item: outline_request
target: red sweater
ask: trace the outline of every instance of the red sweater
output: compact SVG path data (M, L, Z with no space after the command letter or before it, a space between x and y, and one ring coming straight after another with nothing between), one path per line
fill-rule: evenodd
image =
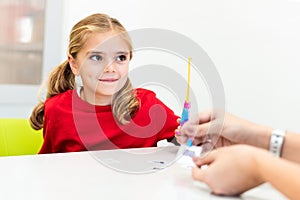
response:
M129 124L123 125L119 124L114 118L110 104L107 106L98 106L92 105L80 99L75 90L70 90L50 98L45 102L43 135L44 133L44 142L39 153L75 152L78 151L123 148L154 147L159 140L173 138L174 132L178 125L177 120L179 117L156 97L154 92L144 89L135 89L140 106L138 111Z

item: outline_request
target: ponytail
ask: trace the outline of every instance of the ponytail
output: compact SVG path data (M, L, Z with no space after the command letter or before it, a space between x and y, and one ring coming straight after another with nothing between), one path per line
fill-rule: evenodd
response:
M54 69L49 76L47 83L47 89L46 100L58 94L65 92L65 91L74 89L75 85L75 76L72 72L67 59L65 62L55 68ZM44 101L40 100L40 101L34 108L32 112L29 120L32 128L36 130L42 129L44 124Z

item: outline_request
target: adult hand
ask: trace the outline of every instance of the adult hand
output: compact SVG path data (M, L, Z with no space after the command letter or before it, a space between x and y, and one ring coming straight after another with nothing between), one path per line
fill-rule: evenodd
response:
M178 127L176 137L178 142L182 144L186 142L188 138L193 138L193 145L200 145L204 143L209 139L214 146L214 148L228 146L234 144L248 144L256 146L263 148L268 148L270 136L272 128L264 126L259 125L243 119L237 117L229 113L221 114L217 113L213 113L212 111L202 112L195 116L185 123L182 127Z
M192 175L194 179L205 183L209 186L214 194L221 195L238 195L263 183L264 181L259 173L259 172L256 160L257 156L267 155L269 153L266 151L261 149L246 145L235 145L228 147L220 148L209 153L205 158L196 157L192 158L197 166L192 169ZM201 169L201 165L208 165L207 169Z

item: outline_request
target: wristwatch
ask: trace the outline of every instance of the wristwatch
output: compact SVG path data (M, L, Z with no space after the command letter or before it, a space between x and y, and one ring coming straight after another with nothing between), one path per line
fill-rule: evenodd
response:
M278 157L280 157L282 153L282 149L284 141L285 135L286 134L285 131L278 129L274 129L276 130L273 130L271 135L270 142L270 146L269 151L274 155Z

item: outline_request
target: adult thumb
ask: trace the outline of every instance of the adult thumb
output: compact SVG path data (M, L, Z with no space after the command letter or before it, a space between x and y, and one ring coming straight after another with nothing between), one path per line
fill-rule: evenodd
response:
M193 169L192 167L192 175L193 179L203 182L206 182L204 181L205 179L205 170L202 169L198 167L194 167Z

